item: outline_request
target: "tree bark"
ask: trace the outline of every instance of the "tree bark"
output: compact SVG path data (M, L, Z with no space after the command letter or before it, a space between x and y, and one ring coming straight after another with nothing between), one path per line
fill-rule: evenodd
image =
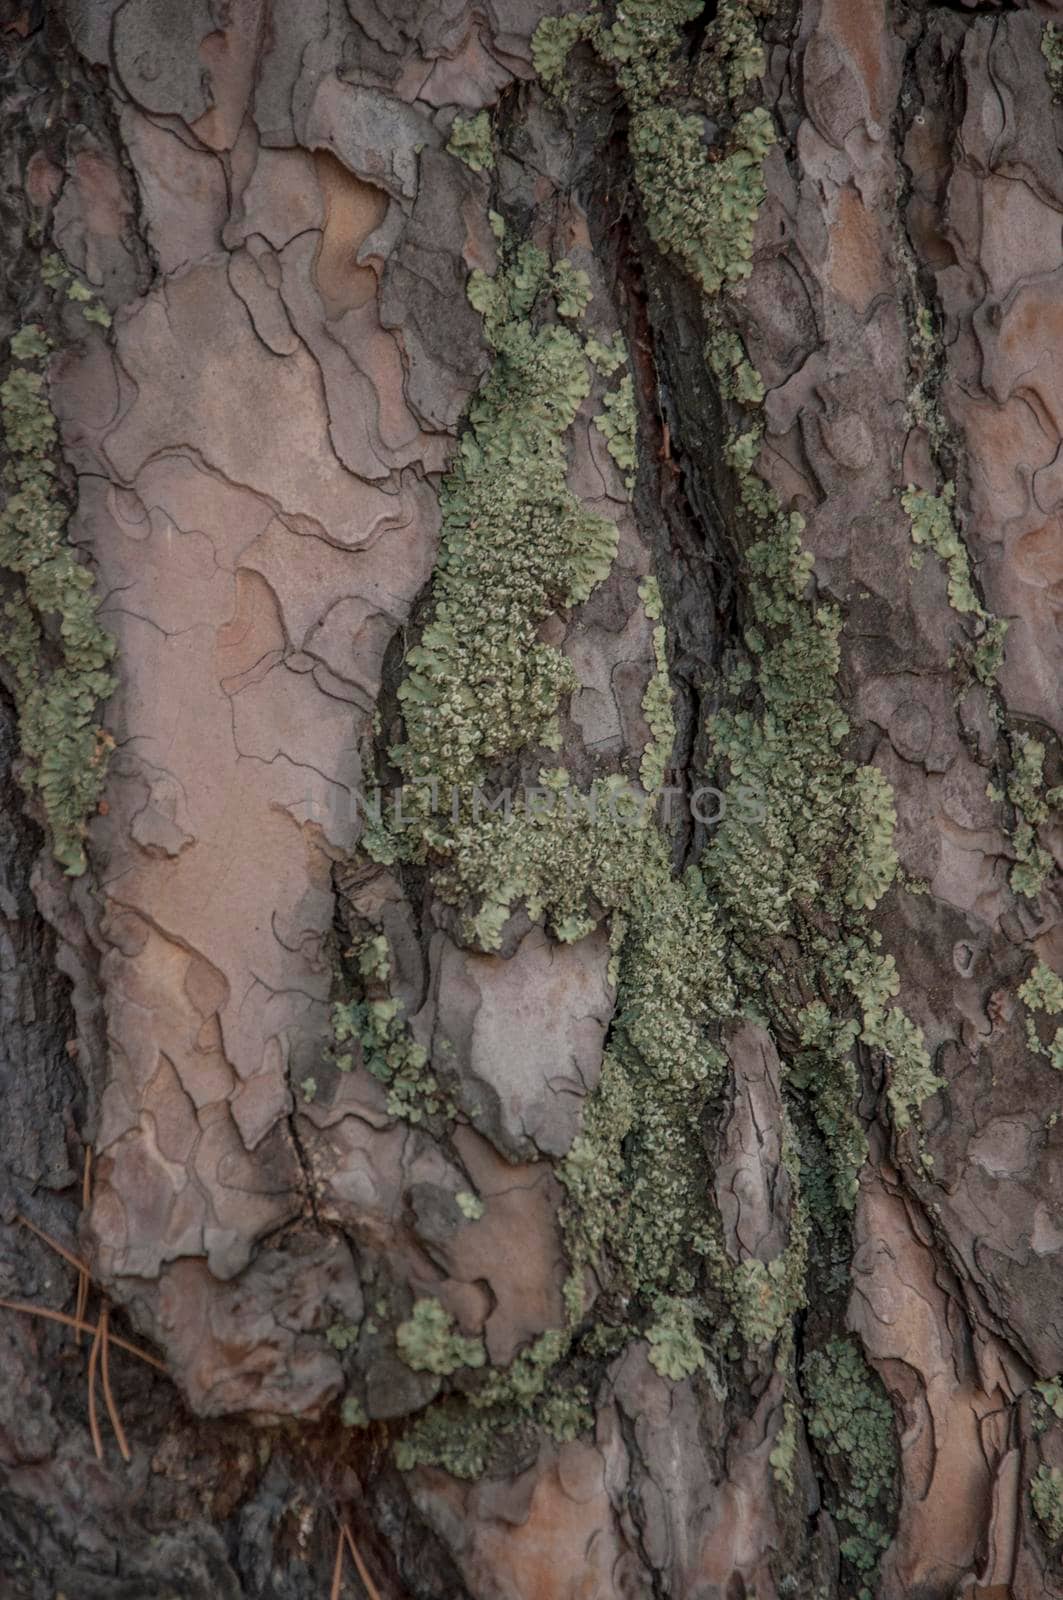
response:
M559 14L555 0L68 0L5 7L0 33L6 509L0 515L0 859L0 1202L0 1598L519 1600L1063 1596L1061 657L1063 54L1047 4L640 0Z

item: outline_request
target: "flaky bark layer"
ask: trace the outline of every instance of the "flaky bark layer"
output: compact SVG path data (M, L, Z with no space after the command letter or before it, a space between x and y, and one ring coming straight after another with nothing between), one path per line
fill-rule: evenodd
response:
M3 1091L4 1296L57 1307L60 1267L18 1214L75 1246L170 1376L114 1368L134 1460L96 1466L68 1330L0 1312L0 1595L308 1596L327 1593L339 1519L352 1525L381 1594L481 1600L1060 1594L1063 1488L1060 1154L1060 551L1057 401L1063 168L1058 46L1038 7L688 5L674 0L559 18L548 0L68 5L45 22L30 7L4 34L6 329L36 328L51 350L15 340L11 367L40 374L57 425L56 528L92 574L119 687L101 711L108 779L76 882L54 862L39 785L17 792L26 681L56 671L59 627L45 615L31 671L9 652L4 681ZM635 805L665 781L677 804L641 830L609 813L621 779ZM471 789L527 791L510 832L472 810ZM92 1149L91 1201L79 1217L84 1146ZM388 799L406 781L404 828ZM30 589L12 565L4 597Z

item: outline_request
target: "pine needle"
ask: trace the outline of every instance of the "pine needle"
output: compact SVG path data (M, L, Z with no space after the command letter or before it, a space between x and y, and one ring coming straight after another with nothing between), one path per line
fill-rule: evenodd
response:
M101 1331L101 1355L100 1368L103 1391L108 1414L123 1461L128 1462L132 1459L126 1436L110 1385L109 1366L109 1309L105 1302L101 1308L98 1327Z
M16 1300L0 1298L0 1309L7 1309L57 1322L85 1333L96 1335L98 1325L77 1318L70 1314ZM124 1350L161 1372L166 1373L167 1369L163 1362L120 1336L109 1334L110 1342L116 1347Z
M380 1595L366 1567L352 1535L348 1524L344 1521L341 1526L341 1535L345 1539L360 1579L369 1600L381 1600Z

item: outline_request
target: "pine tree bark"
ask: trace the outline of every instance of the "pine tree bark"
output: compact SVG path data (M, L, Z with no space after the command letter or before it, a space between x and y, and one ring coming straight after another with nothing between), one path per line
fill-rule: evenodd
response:
M1063 55L1047 5L644 0L559 15L555 0L67 0L6 7L0 27L6 520L1 524L0 879L0 1600L302 1600L330 1593L433 1600L1063 1596L1063 1361L1061 752ZM70 557L93 582L116 688L35 755L33 686L58 685L82 638L40 575ZM111 1342L108 1379L130 1449L123 1462L89 1337L39 1313L79 1309L78 1272L58 1243L93 1274L81 1321L138 1345L154 1366ZM18 496L32 469L51 506L42 522ZM62 766L89 740L92 774ZM96 807L70 823L69 793Z

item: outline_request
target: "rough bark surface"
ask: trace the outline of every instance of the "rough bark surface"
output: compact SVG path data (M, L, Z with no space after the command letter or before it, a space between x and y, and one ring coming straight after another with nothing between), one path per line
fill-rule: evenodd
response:
M46 392L60 430L55 496L116 643L117 689L99 713L114 744L81 878L62 875L37 801L19 789L18 674L7 661L0 711L0 1295L72 1312L77 1275L26 1222L85 1257L119 1330L155 1350L165 1376L111 1349L111 1375L133 1458L95 1457L86 1408L85 1343L27 1310L0 1309L0 1595L6 1600L324 1598L344 1520L383 1598L530 1600L1063 1597L1063 1033L1061 692L1063 645L1063 60L1048 6L821 0L659 6L667 46L620 48L623 7L572 33L542 82L553 0L70 0L7 9L0 40L2 331L47 329ZM479 880L446 827L409 850L363 835L370 791L411 779L411 688L442 625L433 575L462 516L454 465L491 407L491 375L543 326L597 340L563 434L565 480L582 539L615 528L616 554L574 598L557 585L520 646L527 738L500 738L473 776L515 786L560 763L579 792L615 774L651 790L654 760L678 793L748 776L713 714L760 716L765 635L839 625L835 723L823 747L847 841L878 773L893 799L859 892L829 890L840 844L817 863L823 894L776 884L822 828L815 789L787 837L753 828L732 868L712 822L683 812L661 834L675 892L652 939L599 863L577 908ZM755 162L751 265L696 266L693 221L669 231L667 206L693 216L758 107L773 131ZM791 511L815 565L759 612L755 539ZM889 1011L833 993L840 947L893 956ZM683 1005L704 1067L665 1092L646 1063ZM569 663L555 742L532 710L541 645ZM679 183L676 127L647 155L657 105L701 121L694 164ZM611 1147L595 1129L616 1112L616 1062L634 1060L635 1112ZM614 429L630 379L638 466ZM663 1261L634 1259L632 1215ZM762 891L776 894L782 920L757 922ZM493 312L484 276L511 296Z

